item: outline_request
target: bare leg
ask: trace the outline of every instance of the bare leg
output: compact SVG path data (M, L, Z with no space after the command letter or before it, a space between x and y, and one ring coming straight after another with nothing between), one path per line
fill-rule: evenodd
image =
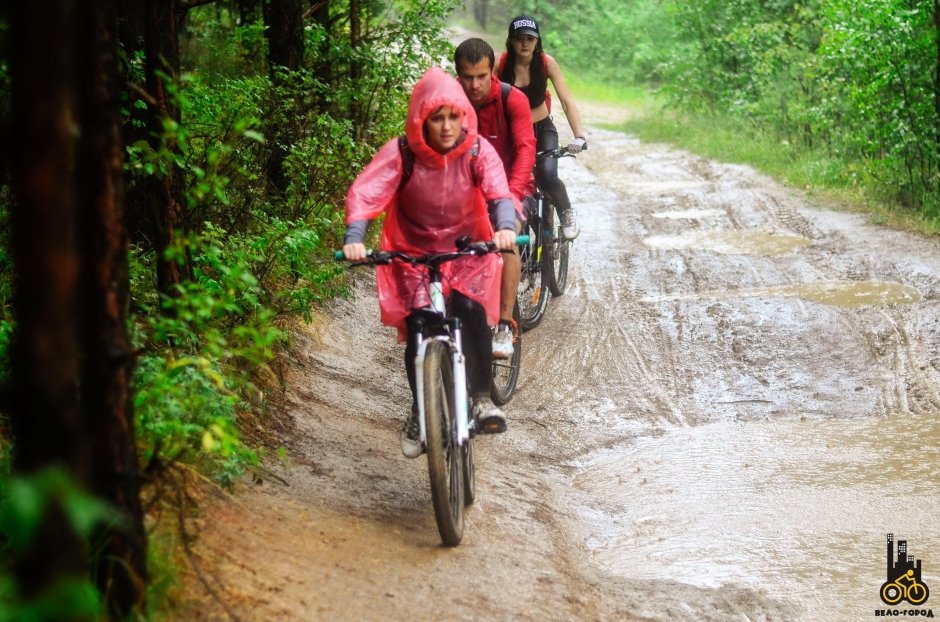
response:
M501 286L500 319L510 323L512 317L512 313L516 298L517 291L521 275L521 260L518 251L518 247L514 247L512 254L506 253L502 254L503 262ZM521 230L521 224L517 219L516 226L517 235Z

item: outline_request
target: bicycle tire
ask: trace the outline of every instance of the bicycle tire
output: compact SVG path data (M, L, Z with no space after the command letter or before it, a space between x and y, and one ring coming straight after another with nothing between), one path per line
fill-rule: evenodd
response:
M471 506L475 499L475 468L473 454L473 439L469 437L462 448L461 455L463 460L464 504L466 506Z
M430 485L434 510L439 533L444 544L448 546L457 546L462 539L464 524L463 515L465 487L462 450L457 443L452 357L447 346L441 341L433 340L427 343L424 365L424 402L425 406L427 455Z
M546 272L544 268L544 254L546 250L544 221L540 224L536 215L531 222L527 223L526 232L529 236L529 243L520 248L521 268L520 282L517 292L517 300L520 305L520 326L523 331L527 331L536 327L542 320L546 312L550 296Z
M514 329L513 344L513 353L510 359L506 360L494 359L492 367L491 398L496 405L503 405L509 402L514 394L521 369L521 351L522 345L521 328ZM514 306L512 316L517 328L521 323L519 305L517 300Z
M568 261L571 242L564 237L560 222L557 227L553 225L555 207L546 196L545 205L545 211L547 215L545 222L545 226L550 236L545 242L549 250L544 256L545 264L543 268L547 277L548 286L553 297L559 297L563 295L567 286Z

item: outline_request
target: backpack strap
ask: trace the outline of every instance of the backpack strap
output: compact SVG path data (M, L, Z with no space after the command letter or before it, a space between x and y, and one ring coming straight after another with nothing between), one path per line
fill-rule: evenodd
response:
M401 191L411 177L414 167L415 156L408 145L406 135L401 135L398 139L398 143L402 165L402 175L399 183L398 190ZM474 186L479 186L479 181L477 177L476 165L480 150L479 136L475 142L469 153L471 157L470 162L470 168Z
M501 101L505 126L505 133L511 144L513 141L511 117L509 113L508 102L512 87L513 86L508 83L500 81L501 93Z
M402 174L398 188L399 192L403 188L410 178L414 168L414 162L415 158L413 153L408 145L406 135L401 135L398 139L398 143L402 165Z

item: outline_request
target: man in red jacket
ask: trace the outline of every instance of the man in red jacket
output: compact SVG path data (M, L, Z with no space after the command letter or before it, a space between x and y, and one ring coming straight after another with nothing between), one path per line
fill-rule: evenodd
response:
M508 84L501 83L495 76L495 54L493 48L482 39L470 38L461 43L455 51L454 62L459 82L477 114L479 136L488 140L498 153L504 165L511 193L522 204L534 191L533 169L536 143L528 100L524 93ZM504 259L501 290L500 319L493 341L493 355L497 358L510 358L513 350L511 318L520 276L521 265L518 250L514 248L514 254L503 254ZM517 232L521 230L521 223L517 223Z

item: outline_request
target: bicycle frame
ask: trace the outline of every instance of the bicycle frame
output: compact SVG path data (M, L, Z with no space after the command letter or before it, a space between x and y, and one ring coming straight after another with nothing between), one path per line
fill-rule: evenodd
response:
M421 314L431 316L427 318L447 328L447 334L426 336L424 321L417 336L417 353L414 361L418 399L420 440L423 446L427 442L426 419L424 396L424 365L427 346L430 340L443 341L447 346L453 359L454 391L456 405L457 437L457 444L462 447L470 437L465 357L462 350L460 322L459 318L447 318L440 272L430 269L430 296L432 303L431 309Z

